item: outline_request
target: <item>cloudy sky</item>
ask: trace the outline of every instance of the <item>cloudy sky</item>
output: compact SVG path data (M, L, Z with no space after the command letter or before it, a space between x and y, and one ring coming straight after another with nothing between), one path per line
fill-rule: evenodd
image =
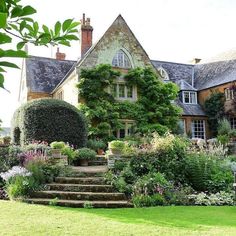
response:
M29 4L35 7L38 11L35 17L41 24L45 24L51 26L58 20L62 21L69 18L81 19L83 12L86 16L91 18L91 23L94 28L94 42L98 40L119 14L124 17L133 32L148 54L151 59L188 63L192 58L207 58L215 55L220 52L236 47L236 32L235 28L236 16L236 0L230 0L145 0L121 0L117 1L111 0L68 0L64 1L54 0L47 1L37 0L32 1L28 0L21 1L25 5ZM11 117L14 111L17 107L18 92L20 77L20 70L9 70L6 76L6 88L10 90L10 93L0 89L0 117L3 121L3 126L9 126ZM54 57L56 48L38 48L30 46L28 54L47 57ZM61 51L65 52L68 59L76 60L80 55L80 47L79 42L75 42L71 48L61 47ZM22 61L18 59L17 63L21 66Z

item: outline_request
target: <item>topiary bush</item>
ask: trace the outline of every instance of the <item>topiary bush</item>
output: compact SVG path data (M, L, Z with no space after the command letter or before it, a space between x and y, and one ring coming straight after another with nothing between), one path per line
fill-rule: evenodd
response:
M34 140L42 140L50 143L56 140L67 142L76 146L77 147L85 147L87 140L87 127L86 122L84 117L75 107L64 101L59 100L55 99L40 99L38 100L34 100L25 104L18 108L14 114L12 122L12 139L13 143L23 145Z

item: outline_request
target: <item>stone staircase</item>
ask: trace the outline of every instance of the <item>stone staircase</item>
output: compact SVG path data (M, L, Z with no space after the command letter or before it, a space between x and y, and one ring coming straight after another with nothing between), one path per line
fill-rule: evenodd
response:
M105 183L103 176L107 170L107 166L91 166L87 167L73 167L71 176L59 177L55 178L55 182L46 185L45 190L41 191L34 192L31 197L25 200L27 203L43 204L47 205L51 204L60 206L75 207L84 207L89 204L91 206L95 208L110 208L129 207L133 206L127 201L126 196L122 193L115 192L112 186Z

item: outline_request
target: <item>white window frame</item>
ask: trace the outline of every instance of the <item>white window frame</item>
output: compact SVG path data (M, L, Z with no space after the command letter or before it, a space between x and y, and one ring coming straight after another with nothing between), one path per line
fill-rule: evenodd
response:
M193 91L184 91L182 92L183 102L185 104L197 104L197 92ZM188 94L189 98L189 102L186 102L185 98L185 94ZM192 99L191 95L194 95L194 99Z
M119 50L118 50L112 60L112 66L122 68L128 68L126 69L132 68L132 65L130 60L127 54L121 49ZM120 62L119 58L121 55L121 62Z
M129 129L128 125L130 124L134 126L136 122L134 121L136 120L120 120L124 125L125 132L125 136L123 137L126 137L130 135L128 132L128 127ZM116 137L119 138L120 138L120 130L122 129L118 129L116 132Z
M235 99L234 98L234 91L233 90L229 88L225 88L224 92L225 94L225 98L227 101Z
M199 134L196 134L195 130L196 126L195 128L195 122L201 122L202 124L202 126L203 130L201 131L198 130L197 132L199 132L197 133L203 132L203 139L206 139L206 133L205 120L199 119L194 119L196 120L192 120L191 128L192 130L192 138L200 138L202 139ZM199 129L199 126L198 127Z
M127 87L130 85L128 85L123 81L124 82L117 81L113 83L112 86L116 85L116 92L115 97L114 94L112 94L111 86L109 86L108 91L109 93L113 95L115 99L119 101L136 101L137 99L137 87L134 85L132 85L132 97L128 97L128 91ZM119 87L120 85L124 85L124 97L120 97L119 94Z

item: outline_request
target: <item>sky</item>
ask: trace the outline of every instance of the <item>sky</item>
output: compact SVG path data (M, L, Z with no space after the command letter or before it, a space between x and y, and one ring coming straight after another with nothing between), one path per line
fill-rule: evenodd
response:
M40 0L22 0L22 5L31 5L38 10L34 17L41 24L45 24L53 27L57 20L63 21L69 18L73 18L78 21L82 18L82 14L85 13L87 17L91 17L91 24L94 28L93 35L93 42L95 42L100 38L120 13L122 15L137 38L151 59L177 62L188 63L194 58L209 58L219 53L236 47L236 32L235 28L236 16L236 0L145 0L121 0L117 1L111 0L65 0L67 1L57 0L44 1ZM3 121L3 126L10 126L10 121L15 110L19 106L18 102L19 86L21 71L14 69L9 69L5 77L5 86L10 92L0 89L0 117ZM48 57L55 57L56 48L37 47L29 46L29 54L32 55ZM66 59L77 60L80 55L80 45L78 41L73 43L71 48L61 46L60 51L66 53ZM14 61L21 67L22 63L21 59ZM9 45L10 49L16 45Z

